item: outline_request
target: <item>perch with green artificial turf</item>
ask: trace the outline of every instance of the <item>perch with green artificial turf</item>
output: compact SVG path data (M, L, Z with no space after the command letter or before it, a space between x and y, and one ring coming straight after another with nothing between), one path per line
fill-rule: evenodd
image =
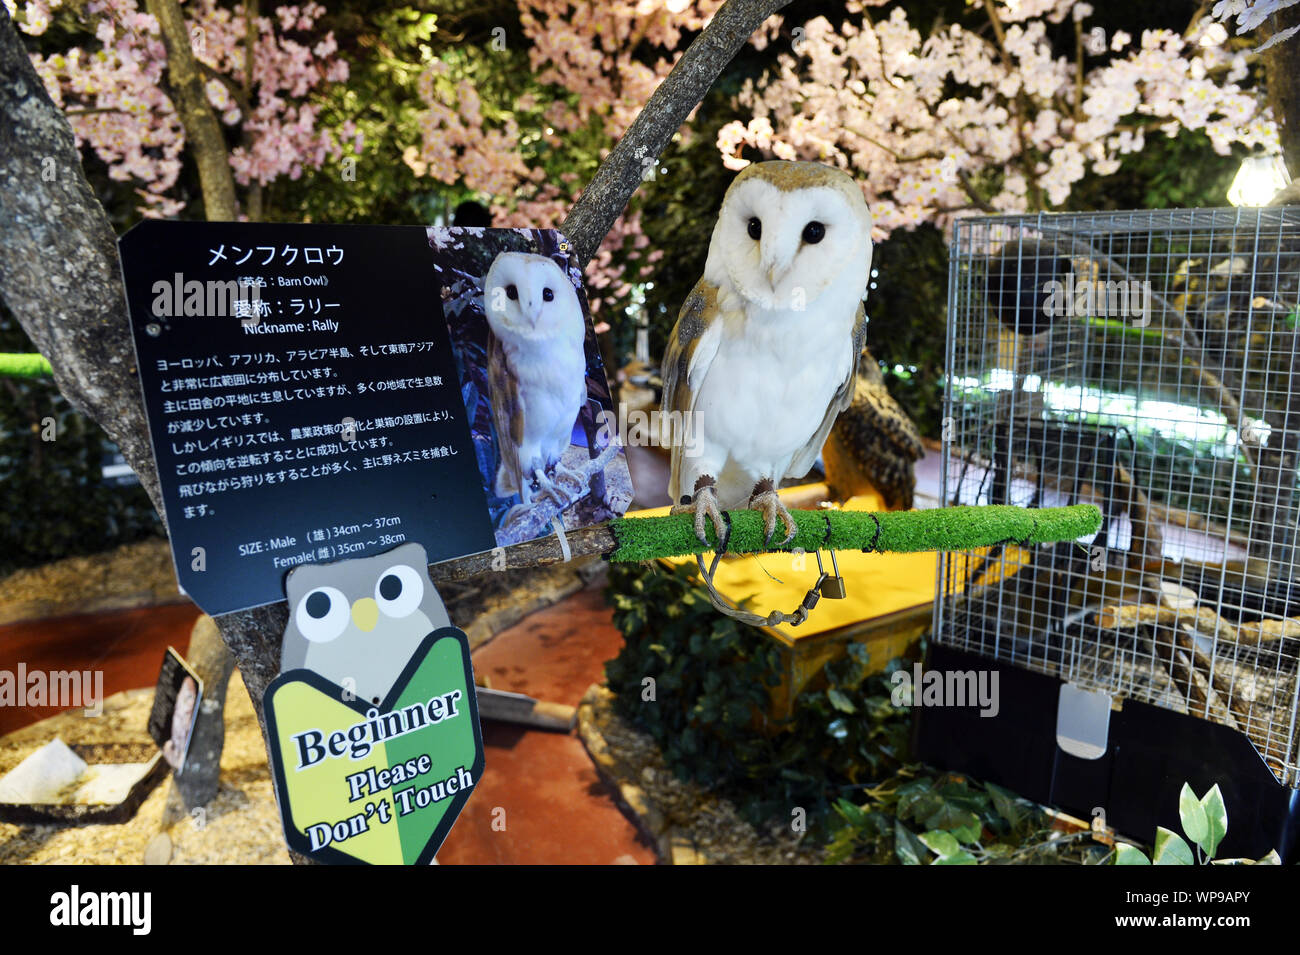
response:
M785 546L769 547L765 544L762 514L753 510L725 511L729 533L720 544L711 527L706 525L711 547L705 547L695 535L693 518L688 514L653 517L625 517L611 521L607 526L617 545L608 556L611 561L628 562L694 555L715 608L753 626L801 625L822 595L820 591L825 576L808 592L799 608L789 614L776 610L764 616L732 608L712 584L720 556L781 551L861 550L867 552L961 551L1007 543L1030 545L1074 540L1098 531L1103 516L1094 504L1035 509L1006 505L961 506L915 511L875 512L828 509L791 511L798 532ZM702 554L710 549L716 553L711 565L706 568Z
M52 376L52 369L48 360L42 355L35 353L0 353L0 376L35 378Z
M786 546L766 547L761 513L751 510L726 511L731 530L725 553L748 554L774 551L861 550L871 552L962 551L1011 541L1028 545L1072 540L1098 531L1102 512L1094 505L1032 509L1009 505L961 506L916 511L876 512L827 509L791 511L799 531ZM639 561L699 554L717 548L712 526L706 526L713 547L707 548L696 538L691 514L659 517L625 517L611 521L608 526L619 546L608 556L612 561Z

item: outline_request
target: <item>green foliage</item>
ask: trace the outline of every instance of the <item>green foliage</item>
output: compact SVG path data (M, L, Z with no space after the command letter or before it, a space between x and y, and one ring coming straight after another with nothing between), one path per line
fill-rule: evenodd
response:
M1217 155L1203 130L1182 130L1174 138L1152 131L1142 151L1122 157L1119 171L1104 177L1089 173L1075 188L1065 208L1071 211L1217 207L1225 205L1227 190L1246 152L1239 148L1227 155Z
M0 574L69 556L97 552L148 536L161 535L161 523L141 487L117 488L102 484L102 458L114 448L100 428L72 407L58 392L51 379L0 376L0 515ZM34 347L16 323L0 307L0 351L31 352Z
M865 789L866 802L859 804L840 798L834 807L841 822L829 846L828 862L898 863L905 865L938 865L1100 863L1108 852L1091 841L1089 832L1065 833L1051 829L1048 819L1037 806L991 783L981 785L966 778L907 766L885 783Z
M828 861L916 864L1098 863L1109 854L1086 833L1057 833L1037 806L996 785L978 783L912 762L908 749L911 722L907 709L893 705L890 673L902 661L893 661L883 674L867 675L868 652L862 644L849 644L847 657L825 667L825 685L800 694L789 719L779 723L767 717L770 690L780 682L781 656L774 640L713 610L706 591L692 581L690 568L611 563L607 596L626 645L605 669L620 717L653 737L674 774L724 796L754 825L788 826L795 808L807 811L808 837L827 844Z
M1227 831L1228 820L1226 807L1218 783L1198 798L1188 783L1184 783L1179 794L1179 815L1183 832L1195 847L1195 851L1179 834L1158 826L1150 858L1136 846L1122 844L1117 847L1114 864L1124 865L1252 864L1251 860L1229 859L1215 859L1216 852ZM1279 864L1280 860L1275 850L1253 864Z
M946 315L948 280L947 242L941 231L927 224L911 231L897 231L876 247L872 266L878 273L866 299L868 347L881 366L889 391L927 437L940 438L946 341Z
M436 55L440 18L417 4L390 9L378 4L355 2L342 4L322 21L339 39L341 54L348 60L350 70L347 82L327 85L320 96L319 126L335 130L350 120L362 137L361 151L347 148L339 161L328 161L319 169L305 169L299 181L280 180L267 187L265 216L268 220L382 224L402 224L430 221L439 213L448 211L464 195L431 179L421 180L401 158L405 147L419 144L418 117L427 109L418 94L418 79ZM344 175L343 159L356 161L350 178Z
M866 677L867 649L851 643L848 657L826 668L827 686L799 695L792 718L779 726L766 717L770 689L780 683L781 659L775 643L757 631L716 612L684 567L671 572L652 565L611 565L608 596L627 644L605 668L621 716L656 739L670 768L680 777L727 794L746 818L755 824L789 818L796 807L806 809L810 833L826 836L832 803L844 792L891 772L905 760L909 721L905 711L891 705L889 684L883 676ZM649 696L647 677L653 680L653 700Z

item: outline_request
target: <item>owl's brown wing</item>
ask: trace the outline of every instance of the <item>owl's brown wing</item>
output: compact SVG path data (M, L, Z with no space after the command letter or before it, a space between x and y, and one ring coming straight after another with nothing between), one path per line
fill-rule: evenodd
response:
M914 463L923 456L925 449L917 427L889 393L877 362L868 350L863 352L850 406L840 416L831 430L823 451L827 482L833 498L842 501L872 489L879 491L888 508L908 508L912 507L915 484Z
M814 435L793 460L785 477L798 479L807 474L820 454L835 421L842 411L849 407L853 399L855 381L866 337L866 317L864 307L860 302L852 330L852 364L846 377L841 383L827 408L823 419Z
M720 338L718 334L708 335L710 329L716 332L715 321L718 315L716 286L701 278L684 302L667 344L661 370L664 385L661 406L663 417L672 422L674 427L682 428L695 407L695 389L716 354ZM677 504L682 493L679 484L683 443L680 432L671 445L671 469L669 487L670 500ZM660 429L669 427L662 419Z
M500 462L495 482L495 491L498 497L506 497L518 492L523 480L517 450L523 438L524 419L516 381L509 368L504 350L498 339L489 332L487 352L487 367L488 389L494 427L497 439Z

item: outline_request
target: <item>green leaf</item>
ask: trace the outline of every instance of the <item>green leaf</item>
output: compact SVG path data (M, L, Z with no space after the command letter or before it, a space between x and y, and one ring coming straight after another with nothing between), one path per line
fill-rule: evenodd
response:
M1202 847L1208 857L1213 858L1218 847L1226 833L1228 820L1225 804L1218 784L1216 783L1199 802L1205 814L1207 822L1207 832Z
M895 823L895 852L900 862L905 865L918 865L923 864L923 860L928 859L928 847L913 833L896 818Z
M922 834L919 838L928 848L941 858L947 856L954 855L962 851L961 845L953 834L943 830L932 830Z
M973 843L979 841L983 831L983 826L978 816L972 815L971 821L964 825L959 827L953 827L949 830L962 842L967 843Z
M1194 860L1192 851L1185 841L1176 833L1162 827L1158 827L1153 850L1152 865L1194 865Z
M977 865L977 859L967 851L963 850L955 854L938 858L931 864L936 865Z
M927 829L941 829L964 833L975 833L967 837L963 836L963 841L973 842L978 840L982 825L977 813L961 808L946 800L937 810L925 818L924 823Z
M846 695L839 690L831 687L827 692L828 699L835 708L842 712L850 714L856 713L856 709L853 704Z
M1205 850L1205 843L1209 830L1209 826L1205 810L1197 796L1188 784L1184 783L1179 795L1179 813L1184 833L1195 843Z
M1026 810L1020 803L1020 799L1015 794L992 783L986 783L985 786L992 800L993 805L999 816L1006 820L1013 827L1018 826L1024 818Z
M943 799L934 792L926 792L907 799L900 799L897 808L897 812L900 817L923 824L925 828L944 828L941 822L931 823L927 821L941 812L944 805Z
M865 826L866 818L864 810L847 799L841 798L834 803L834 808L845 820L851 826L859 828Z
M1114 865L1151 865L1150 861L1144 853L1136 847L1125 843L1120 843L1117 847Z

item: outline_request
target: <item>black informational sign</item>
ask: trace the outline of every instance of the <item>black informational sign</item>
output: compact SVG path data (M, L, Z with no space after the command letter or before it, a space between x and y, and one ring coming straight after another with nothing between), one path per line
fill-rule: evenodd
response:
M367 556L410 540L422 543L433 561L489 549L495 545L458 389L456 372L424 228L143 222L122 238L120 248L138 364L180 585L207 613L218 614L283 600L283 575L297 564Z
M153 704L148 722L148 732L163 751L164 756L173 769L179 771L183 766L203 696L203 681L174 648L168 646L156 685Z
M484 397L474 383L482 349L469 347L485 321L480 310L460 311L450 330L442 301L451 295L437 243L425 227L176 222L145 220L119 241L138 368L180 587L206 612L215 615L284 600L284 576L295 566L376 555L408 541L422 544L433 563L513 543L497 532L509 502L488 501L484 478L495 467L496 435L482 425ZM594 426L595 416L613 407L588 320L587 400L577 417L569 460L594 460L610 438ZM561 515L566 527L602 520L624 509L631 495L621 451L592 483L593 490ZM494 250L546 253L557 233L522 230L450 230L458 250L468 243ZM466 273L456 279L458 294L473 296L482 276ZM580 274L570 261L570 280L580 287Z

